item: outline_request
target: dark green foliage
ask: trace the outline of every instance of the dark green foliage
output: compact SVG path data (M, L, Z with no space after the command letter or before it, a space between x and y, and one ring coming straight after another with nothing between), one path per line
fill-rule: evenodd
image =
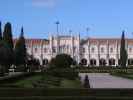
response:
M71 68L70 69L70 64L71 66L74 62L74 61L71 57L70 55L64 54L60 54L58 55L50 61L50 65L49 63L50 68L49 73L52 75L59 77L61 77L69 79L74 79L78 77L78 73L76 72Z
M120 63L121 67L126 67L127 59L127 52L125 46L125 39L124 30L122 33L121 43L120 52Z
M60 68L69 68L70 66L71 65L72 65L74 61L71 57L70 55L64 54L60 54L58 55L54 58L51 60L50 65L51 67Z
M19 38L16 43L14 52L15 54L15 65L25 65L26 63L27 57L26 52L25 39L23 35L24 34L23 31L23 27L21 30L21 34Z
M12 63L13 65L14 57L13 46L14 48L13 44L12 33L12 28L10 23L9 22L5 24L3 35L3 40L7 45L9 49L10 47L10 52L12 52L12 55L10 56L8 56L10 60L9 61L8 63L7 61L9 68Z
M2 40L2 32L1 25L1 21L0 23L0 40Z
M27 67L24 65L20 65L16 66L16 67L14 71L17 72L27 72Z
M51 69L47 71L47 74L54 76L68 79L73 80L77 78L78 76L78 71L77 73L74 69L70 68L57 68L55 69Z
M12 33L12 28L10 23L9 22L5 24L3 35L3 39L7 44L12 51L13 51L13 46L14 48L13 44Z
M36 75L37 73L32 72L28 73L30 72L27 72L23 73L12 75L6 77L0 78L0 87L2 87L2 85L6 85L6 84L9 85L13 85L10 83L13 83L20 80L24 79L28 77ZM7 87L8 87L9 86L7 86Z
M86 75L84 81L84 88L90 88L90 85L88 75Z
M0 41L0 65L4 67L2 67L3 72L8 72L9 64L10 66L10 61L12 60L11 55L12 57L12 53L10 49L7 44L3 41Z

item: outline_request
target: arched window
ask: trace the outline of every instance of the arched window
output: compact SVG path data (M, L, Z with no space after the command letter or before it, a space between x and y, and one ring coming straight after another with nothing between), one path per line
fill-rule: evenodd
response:
M43 59L43 65L47 65L48 63L48 59Z
M110 60L109 58L109 65L115 65L115 59L111 58Z
M90 61L90 65L95 66L96 66L96 60L95 59L91 59Z
M83 65L87 65L87 61L84 57L81 61L82 66Z
M100 67L101 66L105 66L106 64L106 60L104 59L100 59L99 62Z
M133 59L128 59L128 65L133 65Z

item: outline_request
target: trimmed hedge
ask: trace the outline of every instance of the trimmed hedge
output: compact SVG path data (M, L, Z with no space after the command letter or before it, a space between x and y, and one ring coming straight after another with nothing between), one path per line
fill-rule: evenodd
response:
M76 68L75 71L81 73L110 73L114 72L121 73L133 73L133 68L102 68L98 67L100 68Z
M77 73L74 69L70 68L61 68L63 69L59 68L54 68L56 69L49 69L47 72L47 74L58 77L62 78L71 79L72 80L78 77L78 71Z

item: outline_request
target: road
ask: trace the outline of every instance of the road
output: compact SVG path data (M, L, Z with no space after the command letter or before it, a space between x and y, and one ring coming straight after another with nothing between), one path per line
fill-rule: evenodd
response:
M85 74L86 75L88 75L89 79L91 89L92 88L133 88L133 80L128 79L115 76L113 76L107 73L80 73L79 75L81 78L82 84L84 81Z

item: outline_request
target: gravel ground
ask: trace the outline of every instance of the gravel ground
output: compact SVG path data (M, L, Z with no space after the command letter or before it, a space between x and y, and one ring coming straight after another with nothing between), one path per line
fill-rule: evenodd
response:
M89 79L91 89L92 88L133 88L133 80L128 79L115 76L113 76L107 73L80 73L79 75L83 84L85 75L88 75Z

